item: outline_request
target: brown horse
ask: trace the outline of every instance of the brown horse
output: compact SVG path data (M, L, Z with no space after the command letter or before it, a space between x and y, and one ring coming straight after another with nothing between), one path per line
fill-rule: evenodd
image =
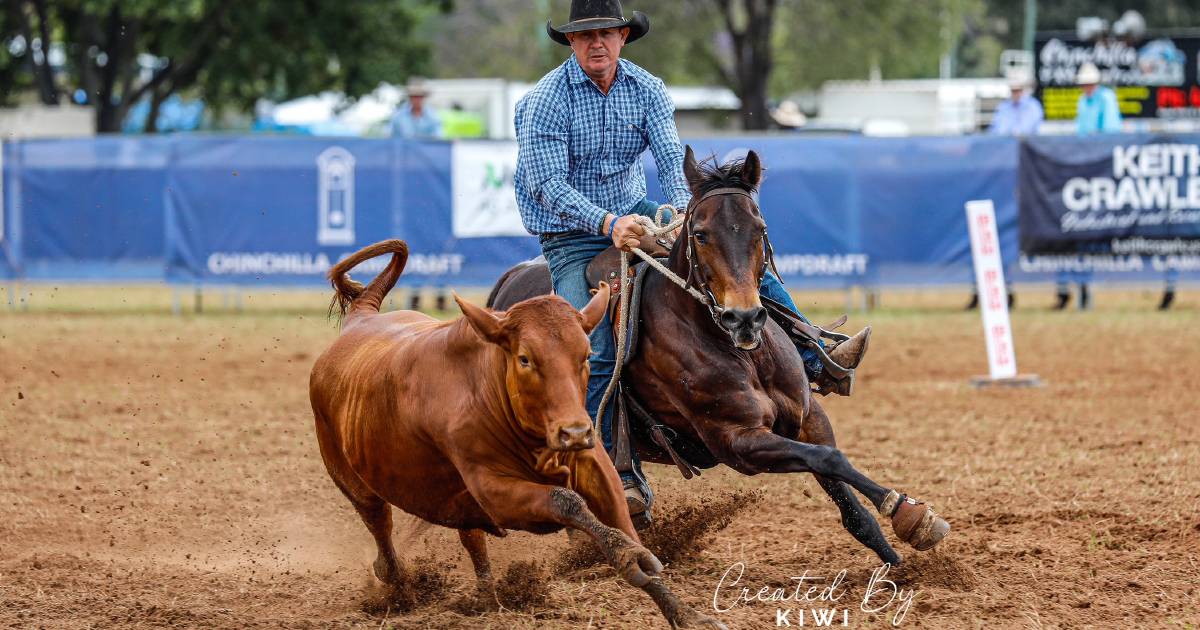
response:
M624 384L651 415L677 435L674 448L699 469L724 464L744 474L811 472L840 509L843 527L885 561L896 565L901 559L885 539L876 521L849 489L862 493L892 524L899 537L921 551L932 547L944 537L950 526L927 506L876 483L855 469L837 447L829 418L814 398L798 351L782 328L764 314L757 290L768 266L765 223L751 194L761 181L762 167L757 154L751 151L743 161L720 166L697 163L690 147L686 151L684 171L693 195L683 233L671 249L667 265L675 274L705 289L713 304L703 304L659 273L650 272L643 285L639 347L624 368ZM492 293L498 309L514 298L546 290L549 272L527 263L506 273ZM653 441L634 432L635 447L642 460L670 464L673 460Z
M375 575L392 586L404 586L408 579L391 542L391 504L430 523L457 529L478 577L478 604L489 610L497 606L484 533L502 536L511 528L544 534L572 527L592 537L621 576L650 595L673 627L725 626L684 606L657 576L663 565L638 542L612 461L596 442L583 397L588 371L588 332L600 321L609 292L604 286L580 313L558 296L532 298L498 314L458 300L465 317L445 323L411 311L379 313L380 303L402 272L408 249L402 241L385 241L356 252L329 272L335 291L334 310L344 314L342 334L313 366L309 391L321 454L330 476L357 511L378 545ZM367 288L350 280L346 273L357 264L384 254L393 254L387 267Z

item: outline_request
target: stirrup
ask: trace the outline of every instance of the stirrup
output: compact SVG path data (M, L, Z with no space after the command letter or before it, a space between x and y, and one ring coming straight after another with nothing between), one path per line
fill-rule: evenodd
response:
M646 495L643 492L636 480L623 480L624 493L631 519L635 529L640 530L646 529L653 523Z

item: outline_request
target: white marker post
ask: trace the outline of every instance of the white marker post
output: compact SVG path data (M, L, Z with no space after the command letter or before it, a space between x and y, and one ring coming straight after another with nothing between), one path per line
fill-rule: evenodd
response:
M1020 387L1037 385L1041 383L1036 375L1018 376L1004 275L994 209L993 200L976 200L967 202L966 209L971 246L989 364L989 376L972 378L972 384L978 387L997 385Z

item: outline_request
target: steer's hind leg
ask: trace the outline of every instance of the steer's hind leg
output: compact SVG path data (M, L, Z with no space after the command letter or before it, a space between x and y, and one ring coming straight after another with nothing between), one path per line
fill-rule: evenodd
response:
M403 580L404 573L395 552L391 537L392 527L391 506L366 486L350 466L334 438L332 431L321 417L316 417L318 441L322 458L333 481L353 505L377 544L378 555L373 567L375 575L383 582L392 586L399 586Z
M473 608L480 611L491 611L499 608L487 548L486 533L479 529L464 529L459 531L460 541L466 549L471 560L477 579L477 590Z

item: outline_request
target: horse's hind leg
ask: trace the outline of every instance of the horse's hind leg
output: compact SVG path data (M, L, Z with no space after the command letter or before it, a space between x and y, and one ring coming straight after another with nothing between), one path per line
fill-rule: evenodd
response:
M845 483L815 474L814 476L823 489L833 500L840 512L842 525L853 537L877 554L882 561L895 565L901 563L901 558L887 542L877 521L861 503ZM819 405L814 405L805 419L799 435L789 437L808 443L836 447L836 440L828 417Z
M481 611L490 611L498 609L494 580L492 574L487 550L486 533L479 529L461 529L459 533L460 541L466 549L471 560L477 579L477 593L474 608Z
M375 575L383 582L392 586L399 586L403 580L404 573L395 552L391 537L392 527L391 506L366 486L350 466L336 441L332 430L319 415L316 419L317 434L322 458L333 481L353 505L377 544L378 555L373 567Z

